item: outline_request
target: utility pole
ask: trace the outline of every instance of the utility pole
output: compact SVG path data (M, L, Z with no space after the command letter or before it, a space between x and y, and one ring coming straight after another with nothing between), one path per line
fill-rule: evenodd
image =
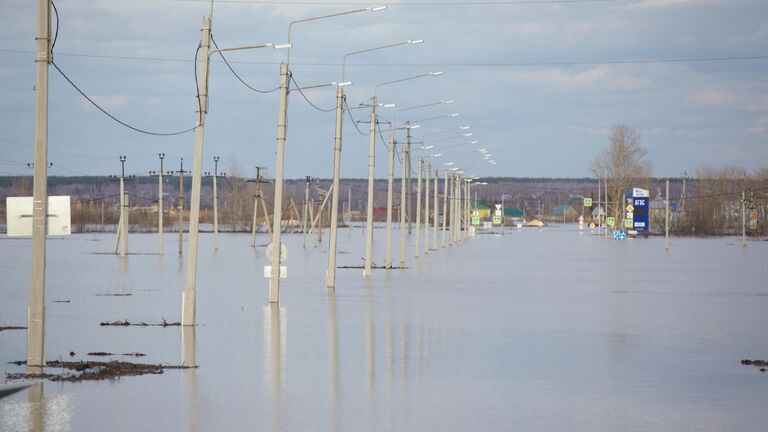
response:
M48 115L48 80L49 64L52 60L50 33L50 0L38 0L37 30L36 41L35 131L33 197L32 259L31 268L31 281L28 314L27 353L27 367L29 372L41 372L41 368L45 366L45 284L47 209L48 195L47 191Z
M263 198L261 185L268 182L263 180L260 171L267 168L258 166L256 168L256 178L253 180L248 180L247 182L255 183L254 205L252 223L252 230L251 247L256 247L256 239L258 211L260 204L263 210L265 223L268 233L270 229L268 213L266 205Z
M438 224L439 220L438 197L438 192L439 174L438 167L435 167L434 176L433 218L433 243L432 250L438 250Z
M442 248L446 248L446 238L448 209L447 202L448 204L449 186L449 170L445 168L445 180L443 192L443 209L442 232Z
M604 234L605 238L608 238L608 228L607 224L608 208L608 189L607 176L607 172L604 171L604 192L605 196L604 198L606 223L605 232Z
M429 209L430 211L429 198L430 185L431 167L430 162L426 160L424 174L425 172L425 183L424 218L424 230L425 234L424 243L424 255L428 255L429 251Z
M303 234L303 248L306 249L307 224L307 221L309 209L309 197L310 185L311 177L306 175L304 195L303 216L302 230Z
M416 210L416 218L415 222L416 228L414 243L414 247L415 251L414 256L418 260L420 253L420 236L421 214L421 197L422 179L423 167L422 158L420 157L418 158L417 179L417 187Z
M680 211L684 213L685 208L686 190L687 175L687 171L684 171L683 176L683 183L682 190L680 207Z
M187 266L185 289L182 296L182 314L181 325L186 326L194 326L196 318L196 285L199 231L199 218L204 137L205 123L205 115L208 111L208 91L209 53L212 23L210 14L209 18L203 19L200 50L201 74L198 83L198 100L197 123L195 131L195 142L193 160L190 209ZM182 231L180 228L180 254L181 248Z
M150 171L149 175L153 177L156 176L159 178L158 187L158 222L159 244L159 254L163 255L163 238L164 234L163 221L163 211L164 207L163 202L163 161L165 157L165 153L159 153L158 155L160 162L160 172Z
M182 256L183 229L184 229L183 220L184 198L184 175L187 171L184 170L183 165L183 158L181 158L180 165L180 169L176 172L179 176L180 180L179 187L179 192L177 209L178 211L178 230L179 234L178 245L178 254Z
M217 187L217 178L221 177L222 178L226 177L226 173L218 174L218 161L221 159L217 156L213 157L215 169L212 176L210 172L206 172L205 175L212 177L213 194L214 230L214 251L218 251L219 247L218 236L218 210Z
M401 157L401 185L400 208L400 222L399 226L400 232L400 267L404 269L405 263L405 252L406 230L405 224L406 214L406 182L407 174L406 151L404 148Z
M669 192L669 179L667 176L666 180L665 203L665 250L668 251L669 249L669 222L670 212L669 203L670 199Z
M372 261L373 222L374 190L375 147L376 124L377 120L376 113L376 109L378 104L376 95L372 97L370 120L369 143L368 183L366 234L365 251L365 257L363 277L371 277Z
M337 232L338 226L340 185L340 160L342 148L343 120L345 97L342 84L337 86L336 109L336 118L334 148L334 167L332 193L330 229L328 256L328 262L326 276L326 285L327 289L335 289L336 260L337 246Z
M405 174L407 179L406 200L406 216L408 223L408 234L412 234L412 203L411 198L412 186L411 169L412 171L411 160L411 132L410 128L407 128L404 160L406 161L406 165Z
M351 220L352 210L351 185L348 189L348 193L347 214L347 220L349 232L351 235L352 229L352 225Z
M742 247L746 247L747 243L746 242L746 191L742 191L741 209L742 217Z
M120 257L127 257L129 223L128 218L128 198L124 187L125 173L124 167L126 159L126 156L120 156L119 159L121 163L121 174L119 178L120 186L120 212L115 253L117 253L117 245L120 244L121 248Z
M394 137L390 136L389 140L388 165L387 192L386 239L386 245L385 266L388 270L392 268L392 256L391 254L392 238L393 186L395 150L396 142Z
M272 256L270 257L271 267L268 298L270 303L279 303L280 275L280 268L282 259L281 252L282 245L281 240L283 180L284 158L284 151L287 128L287 103L288 99L290 74L287 63L281 63L280 68L280 88L279 113L277 129L276 152L275 179L273 224L272 239Z

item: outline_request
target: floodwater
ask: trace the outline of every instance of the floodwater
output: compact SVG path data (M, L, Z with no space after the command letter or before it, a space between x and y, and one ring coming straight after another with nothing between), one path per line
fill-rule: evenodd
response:
M113 357L146 363L197 364L198 368L98 382L45 383L0 400L0 429L7 431L263 430L394 431L764 431L768 422L768 374L739 363L743 358L768 358L768 241L751 241L745 249L736 238L673 239L668 253L661 238L614 241L569 226L508 231L503 235L480 235L414 261L412 243L407 244L407 270L375 270L369 282L362 278L362 269L338 269L335 293L324 288L328 231L321 246L302 248L302 234L286 234L288 277L283 280L280 306L267 305L267 281L263 276L265 234L258 235L256 249L250 246L250 234L221 234L218 254L213 251L212 234L201 234L197 301L198 325L193 330L176 327L100 327L102 321L158 322L179 320L186 256L177 256L177 234L165 234L165 255L157 255L157 234L130 234L130 255L124 260L112 254L115 234L80 234L48 241L46 350L48 359L89 359L87 352L146 353L142 358ZM30 239L0 239L0 325L25 325L29 286ZM25 358L26 332L0 331L0 372L24 372L8 362ZM364 237L361 228L340 229L338 265L362 265ZM374 262L383 263L384 229L376 229ZM396 231L393 256L399 257Z

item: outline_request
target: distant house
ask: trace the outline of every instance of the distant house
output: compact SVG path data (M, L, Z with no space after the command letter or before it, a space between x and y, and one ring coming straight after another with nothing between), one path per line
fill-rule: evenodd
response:
M477 211L479 216L482 218L491 218L491 211L490 207L483 203L479 201L470 201L470 207L473 211Z
M571 219L576 218L577 214L576 210L571 206L566 204L561 204L556 206L551 209L550 215L559 219L561 219L564 217Z

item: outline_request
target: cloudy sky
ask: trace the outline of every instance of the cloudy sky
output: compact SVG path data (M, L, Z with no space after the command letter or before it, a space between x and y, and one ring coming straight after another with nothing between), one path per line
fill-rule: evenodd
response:
M424 44L401 46L349 57L346 77L355 84L346 88L350 108L369 101L376 84L433 71L445 74L381 87L378 100L403 108L452 99L456 103L403 111L380 109L380 122L417 121L456 112L461 115L431 120L414 132L414 139L434 144L442 163L451 160L480 176L587 177L594 157L607 146L607 130L614 122L637 128L658 176L677 176L703 166L737 165L752 170L768 164L768 0L611 0L451 1L421 0L389 3L386 11L361 13L294 25L292 34L291 69L302 87L341 80L341 60L347 53L423 37ZM79 86L107 111L134 127L154 132L171 132L194 127L195 105L194 59L202 22L210 7L207 1L145 0L58 0L59 28L53 61ZM181 156L190 167L194 135L159 137L140 134L119 125L94 108L51 67L49 120L51 175L102 175L119 173L119 155L127 155L126 171L137 175L158 169L157 152L166 152L166 169L177 168ZM212 156L219 155L221 170L252 175L254 165L274 168L278 93L257 93L243 86L216 56L211 65L209 114L206 121L205 170L213 170ZM28 0L0 0L0 175L30 174L27 164L33 160L35 2ZM377 5L353 0L341 2L257 1L216 1L212 34L220 47L286 42L290 21ZM290 94L286 164L286 177L331 176L334 113L317 111L295 91ZM285 60L286 50L261 49L227 54L234 69L255 89L270 90L279 85L279 63ZM368 139L345 117L342 177L366 177ZM330 109L335 105L333 87L305 91L305 95L319 108ZM386 147L377 141L377 178L386 176ZM492 151L497 165L481 165L477 147ZM357 121L368 122L368 109L353 109L348 113ZM460 137L459 126L470 125L471 138ZM362 132L367 132L368 123L357 123Z

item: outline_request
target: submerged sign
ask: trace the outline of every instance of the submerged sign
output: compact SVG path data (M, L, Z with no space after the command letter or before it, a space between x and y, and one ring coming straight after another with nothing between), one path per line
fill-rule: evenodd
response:
M7 234L9 237L14 236L32 236L33 226L33 197L6 197L7 219ZM71 234L70 200L70 196L48 196L47 207L47 221L46 234L50 236L67 235Z

